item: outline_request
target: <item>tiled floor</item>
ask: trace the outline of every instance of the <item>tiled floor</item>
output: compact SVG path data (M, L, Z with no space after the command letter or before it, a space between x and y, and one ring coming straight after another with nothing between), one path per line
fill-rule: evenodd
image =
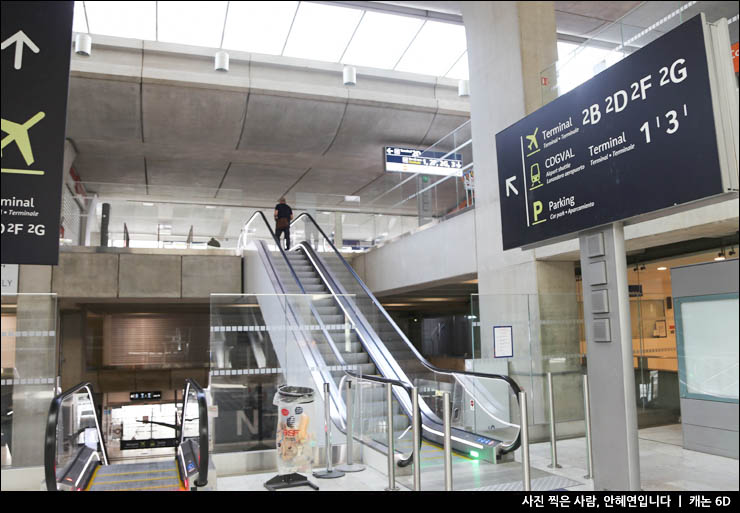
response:
M642 489L646 491L671 491L736 490L740 489L740 474L737 460L683 449L681 424L647 428L639 430L640 460L640 470ZM567 488L571 490L593 490L593 481L584 478L586 465L584 438L557 441L558 461L562 469L550 469L550 443L533 444L530 448L531 463L534 468L538 468L582 482L583 485Z
M670 425L639 430L642 489L648 491L691 490L736 490L740 489L738 464L737 460L685 450L682 447L681 425ZM533 489L536 481L546 487L550 483L558 482L552 475L572 480L567 490L593 490L593 481L583 478L586 473L585 438L558 441L558 462L562 468L556 469L547 468L550 463L550 443L533 444L530 449ZM504 489L513 489L521 475L521 468L519 464L491 465L458 461L459 457L453 466L454 489L492 489L505 483ZM387 474L368 467L364 472L346 474L343 478L326 480L310 478L323 491L382 491L387 485ZM218 479L218 490L264 490L264 482L276 475L272 472L242 476L222 477ZM439 469L427 468L422 465L422 490L441 490L443 486L443 477ZM411 488L411 476L401 476L396 479L402 489ZM311 490L307 486L293 490Z

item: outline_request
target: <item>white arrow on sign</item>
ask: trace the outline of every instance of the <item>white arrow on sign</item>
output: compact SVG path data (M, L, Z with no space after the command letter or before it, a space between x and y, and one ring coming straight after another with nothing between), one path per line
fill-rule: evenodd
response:
M18 32L1 43L1 50L4 50L13 44L16 44L15 51L14 68L17 70L21 69L22 65L23 48L24 44L35 53L39 53L39 49L27 35L20 29Z
M510 197L509 190L513 191L514 194L517 195L519 194L518 190L513 186L512 182L517 178L516 176L512 176L512 177L506 179L506 197Z

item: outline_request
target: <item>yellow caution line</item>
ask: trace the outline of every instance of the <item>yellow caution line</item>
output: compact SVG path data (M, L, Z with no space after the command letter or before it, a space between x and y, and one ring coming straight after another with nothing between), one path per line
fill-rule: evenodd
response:
M174 487L167 485L163 485L165 486L146 487L136 488L129 488L121 490L115 490L118 491L133 491L152 490L157 489L168 488L172 489ZM182 489L182 487L179 488Z
M85 491L89 491L95 480L96 476L98 472L101 467L99 464L94 471L92 476L86 488L85 487Z
M422 441L422 444L426 446L439 452L443 452L443 449L440 449L440 448L425 441ZM459 457L465 459L469 461L478 461L476 460L468 457L459 453L452 452L453 459L455 457ZM440 456L431 456L427 458L430 459L440 458Z
M36 170L28 170L16 169L2 168L0 171L3 173L13 174L36 175L44 175L45 173L44 171Z
M105 474L100 477L107 476L118 476L127 475L144 474L161 473L165 473L176 472L176 469L172 469L170 470L157 470L141 471L129 472L110 474Z
M122 481L102 481L99 483L100 485L119 484L124 483L141 482L161 480L170 480L174 478L168 476L166 477L161 477L146 479L120 480Z

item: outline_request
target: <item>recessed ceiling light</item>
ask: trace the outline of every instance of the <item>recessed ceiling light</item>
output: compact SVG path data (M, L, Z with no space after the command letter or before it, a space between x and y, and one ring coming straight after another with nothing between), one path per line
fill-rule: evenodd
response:
M662 271L668 270L667 269L667 267L663 266L659 267L658 266L657 270Z
M148 207L154 206L154 203L148 202L143 202L142 205Z

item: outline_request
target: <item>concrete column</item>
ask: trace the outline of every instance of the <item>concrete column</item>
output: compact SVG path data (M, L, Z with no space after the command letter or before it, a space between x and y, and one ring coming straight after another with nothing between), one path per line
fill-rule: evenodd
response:
M51 266L21 265L19 271L19 295L17 300L16 327L17 334L15 342L15 379L23 380L13 386L13 404L12 461L13 467L26 467L43 465L44 434L49 405L53 395L56 374L57 332L56 316L57 312L56 297L48 295L51 291ZM38 295L24 295L33 293Z
M342 219L343 215L342 212L335 212L334 215L335 220L334 225L334 244L340 252L343 245L343 226Z
M552 360L553 356L578 354L579 345L577 325L542 323L547 320L577 320L577 303L573 262L538 262L532 251L511 250L503 251L502 244L495 134L541 106L540 72L557 59L554 2L460 2L466 30L471 90L471 118L476 179L475 184L476 203L475 223L480 301L481 357L485 360L476 370L509 374L526 389L531 400L530 407L532 422L546 423L544 372L552 370L565 370L576 363L576 359ZM493 325L513 325L515 359L493 360L493 330ZM578 410L573 391L557 393L562 381L556 379L556 391L559 418L561 405L568 410ZM538 438L537 429L530 431L534 440Z

